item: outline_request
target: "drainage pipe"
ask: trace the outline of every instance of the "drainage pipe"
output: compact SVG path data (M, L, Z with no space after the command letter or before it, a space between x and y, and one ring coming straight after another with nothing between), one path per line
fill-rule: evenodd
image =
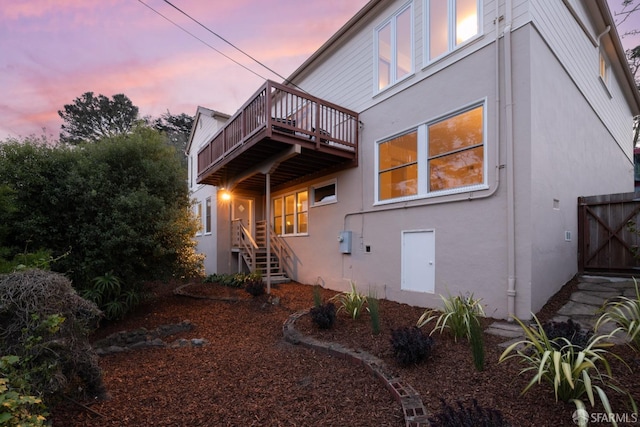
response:
M506 20L504 32L505 94L505 130L506 162L507 218L507 262L508 276L507 299L507 309L508 319L512 320L515 315L516 289L516 271L515 248L516 244L515 227L515 191L514 184L515 180L514 161L513 109L513 99L512 52L511 42L512 20L512 15L511 0L506 0L505 5L506 10L505 12Z

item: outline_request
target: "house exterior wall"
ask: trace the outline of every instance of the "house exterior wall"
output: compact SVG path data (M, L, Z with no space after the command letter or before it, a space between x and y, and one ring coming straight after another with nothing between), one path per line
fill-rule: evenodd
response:
M633 165L630 158L631 152L630 126L624 126L624 121L611 119L610 112L621 108L621 95L602 98L605 89L599 82L597 62L575 76L568 73L571 67L563 65L533 25L524 35L529 41L532 60L530 74L532 100L531 123L531 171L532 277L532 311L539 309L554 292L574 275L577 269L577 197L588 195L633 192ZM591 80L597 84L583 90L579 84ZM611 80L612 93L616 92L617 82ZM566 231L571 233L570 241L565 240ZM632 117L628 109L625 117Z
M496 106L496 77L495 48L491 44L413 84L411 88L387 96L384 100L361 112L359 168L337 174L338 203L309 209L309 236L284 237L299 260L296 279L303 283L319 283L336 290L347 290L349 280L355 281L361 290L375 289L378 296L413 305L435 307L441 304L440 295L472 292L486 303L491 316L506 317L506 208L505 187L498 184L505 179L499 168L498 120ZM377 141L438 118L476 102L484 102L486 118L486 189L464 193L392 203L376 204L374 183L376 179L375 156ZM410 230L433 230L435 234L435 293L414 292L401 289L401 232ZM339 254L337 236L342 229L353 232L352 254ZM310 187L315 183L309 182L302 187ZM283 194L301 187L284 190Z
M428 308L441 306L440 295L470 292L482 299L489 317L508 317L508 285L515 282L515 316L526 319L577 272L577 196L631 191L633 184L631 121L634 111L623 89L624 76L613 66L611 78L605 86L598 75L600 45L596 47L576 20L591 16L580 1L568 0L577 10L573 16L561 0L482 1L482 34L450 54L430 63L425 62L424 39L424 1L413 0L414 38L414 69L412 75L378 93L374 86L374 29L407 1L401 0L377 2L366 19L359 20L339 39L294 75L294 83L313 95L359 112L361 124L357 167L273 192L272 197L282 196L336 179L337 202L308 208L308 233L283 237L295 255L293 279L306 284L318 284L340 291L347 290L352 279L361 291L374 290L379 297ZM376 154L379 142L419 125L425 124L476 103L484 104L484 155L485 179L483 185L464 192L417 197L381 203L376 201ZM428 229L435 237L435 292L418 292L402 290L402 232ZM217 203L217 248L203 247L216 259L219 270L237 271L230 245L229 227L231 214L228 203ZM353 237L351 254L340 253L337 237L341 231L350 231ZM256 194L256 219L264 218L263 206L268 202ZM513 197L514 235L509 235L511 193ZM514 245L512 281L510 270L510 244ZM588 22L587 31L596 32L597 23ZM513 188L506 179L513 173Z
M202 208L201 231L196 236L197 246L196 251L205 255L204 265L206 274L211 274L218 271L218 248L220 244L219 235L220 222L218 218L219 209L217 206L218 192L216 187L196 183L197 173L197 154L199 149L210 140L223 125L227 117L223 115L219 116L212 110L199 108L194 121L194 127L192 131L192 137L188 150L188 182L191 195L194 204L193 208L197 213L198 205ZM209 197L211 201L211 232L205 232L204 223L206 219L206 201Z
M422 38L423 1L413 2L415 26L415 76L376 95L373 89L373 30L379 22L406 2L385 2L371 22L361 24L360 31L354 34L300 82L302 87L321 97L360 111L362 126L358 169L338 174L339 203L309 210L309 236L286 238L301 261L296 279L304 283L321 283L338 290L346 290L350 279L365 287L373 287L386 298L421 306L439 306L439 294L471 291L485 303L491 316L506 317L507 262L506 193L504 172L496 172L500 164L509 168L509 159L505 159L505 93L504 42L495 47L495 1L483 2L483 35L465 47L436 62L424 65ZM577 271L577 197L586 194L629 191L632 184L629 140L632 114L615 77L610 80L607 94L597 76L598 54L561 1L514 1L499 31L511 24L511 64L513 68L513 131L515 183L515 244L516 316L527 319ZM447 113L479 99L486 99L487 123L488 190L471 195L471 201L457 201L455 196L376 207L373 183L376 179L374 163L375 141ZM434 229L436 242L436 287L433 295L400 290L401 271L400 248L402 230ZM339 254L335 240L341 221L345 230L353 231L354 249L350 255ZM495 60L500 55L500 108L496 112ZM500 15L505 17L505 4L500 4ZM565 231L571 232L571 241L565 242ZM616 169L612 174L603 165ZM324 84L328 79L339 84ZM566 40L575 45L568 49ZM494 160L499 149L499 162Z

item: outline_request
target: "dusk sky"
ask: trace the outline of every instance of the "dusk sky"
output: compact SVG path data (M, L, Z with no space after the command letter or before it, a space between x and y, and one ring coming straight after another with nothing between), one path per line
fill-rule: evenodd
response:
M193 115L199 104L232 115L266 79L282 81L280 77L259 66L161 0L1 0L0 16L0 139L45 134L57 139L62 121L56 112L87 91L110 96L123 92L140 108L140 115L156 117L168 110L173 114L185 113ZM215 32L285 77L292 72L356 13L369 0L239 0L229 1L171 0L171 2ZM262 78L234 63L154 12L153 8L212 46L259 74ZM640 12L631 20L627 21L626 28L640 28ZM620 10L622 0L609 0L612 10ZM635 46L638 42L627 38L622 40L626 49Z

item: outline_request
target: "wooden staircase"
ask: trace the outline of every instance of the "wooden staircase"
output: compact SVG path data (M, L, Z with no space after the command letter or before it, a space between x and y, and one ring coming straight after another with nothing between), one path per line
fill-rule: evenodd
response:
M290 281L290 271L287 267L290 263L292 259L289 248L286 245L273 231L271 234L271 255L268 260L266 247L267 235L266 221L260 221L256 223L256 233L253 237L240 221L233 221L233 228L234 244L239 250L240 256L251 272L258 272L263 276L263 280L267 280L267 271L270 275L271 283L284 283Z

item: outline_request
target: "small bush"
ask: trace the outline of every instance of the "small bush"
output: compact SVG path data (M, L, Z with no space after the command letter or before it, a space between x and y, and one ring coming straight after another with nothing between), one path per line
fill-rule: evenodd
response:
M247 275L244 282L246 292L247 292L254 297L257 297L265 293L265 286L261 274L257 273L252 273Z
M208 276L204 279L204 283L209 283L220 284L218 285L234 288L243 288L245 285L245 281L248 275L243 273L229 274L219 274L215 273Z
M103 311L105 319L112 320L120 319L141 302L141 292L138 287L125 287L119 277L115 276L111 271L102 276L95 277L90 288L84 289L81 293L82 297L95 303Z
M399 328L392 331L391 342L394 357L400 365L409 365L416 364L424 360L431 354L434 344L433 338L428 335L423 333L421 329L415 326Z
M567 340L573 345L580 348L585 348L593 335L592 331L582 329L580 324L570 319L567 321L559 322L551 321L545 322L542 327L546 335L554 347L559 350L565 345ZM564 340L560 340L559 338L564 338Z
M310 315L313 322L321 329L328 329L332 327L336 319L336 309L334 304L330 302L313 307L310 311Z
M441 410L432 417L428 418L432 427L508 427L511 425L505 421L500 411L479 406L477 400L473 398L471 406L464 406L462 402L457 401L455 407L449 404L443 399L441 399Z

